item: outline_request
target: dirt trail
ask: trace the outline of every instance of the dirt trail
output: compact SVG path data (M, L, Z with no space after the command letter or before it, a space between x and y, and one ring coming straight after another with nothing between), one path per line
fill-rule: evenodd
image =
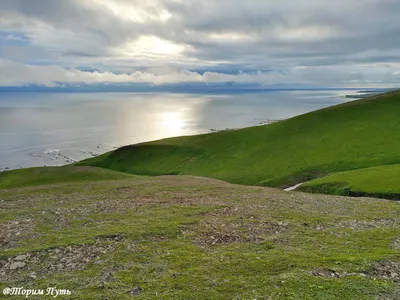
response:
M302 182L302 183L297 184L291 187L289 187L283 190L286 191L292 191L299 187L300 186L306 182Z

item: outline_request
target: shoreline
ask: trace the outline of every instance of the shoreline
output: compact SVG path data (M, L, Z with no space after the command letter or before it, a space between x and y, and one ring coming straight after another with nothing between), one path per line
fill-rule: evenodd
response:
M14 166L0 164L0 173L7 171L21 169L37 167L52 167L63 166L86 159L98 156L121 147L128 146L126 145L121 145L115 146L97 144L96 146L86 146L88 148L84 150L85 146L79 147L77 147L82 149L64 148L62 149L51 148L45 149L39 153L34 153L32 152L27 155L33 158L38 158L46 161L46 163L29 164L24 166L15 164ZM219 129L211 128L206 131L197 133L192 135L205 134L211 134L219 132L230 131L253 127L267 125L288 119L286 117L281 119L268 119L257 121L257 124L238 128L231 128ZM165 138L172 138L173 136ZM142 142L131 144L138 144ZM96 149L94 150L87 150L89 149ZM102 150L100 151L94 151L96 150Z
M214 121L208 120L203 124L198 122L195 127L191 124L186 124L177 132L167 132L157 137L145 132L140 137L139 132L132 131L132 137L125 134L119 137L120 141L116 141L112 138L116 133L105 131L106 137L97 133L94 137L88 132L79 136L79 132L68 133L59 133L56 138L44 131L34 136L28 136L33 141L19 142L26 140L26 134L23 130L10 140L11 144L6 148L0 150L0 172L16 169L35 167L56 166L61 166L100 155L126 145L136 144L150 141L173 137L221 132L241 129L250 127L263 126L281 121L296 116L325 107L325 105L314 105L294 113L279 113L266 111L265 114L258 114L251 111L246 112L245 116L241 116L234 122L230 121L229 115L223 114L214 116ZM337 95L332 98L338 99L338 102L347 102L341 96ZM299 107L304 107L303 98L299 97ZM220 117L226 118L228 122L216 122ZM268 108L272 100L268 98L264 105ZM316 102L323 101L331 96L321 96L321 99ZM335 104L327 102L326 107L330 106ZM142 137L149 136L150 140ZM222 127L224 123L228 127ZM152 131L156 130L160 130L160 128L156 128ZM293 96L294 101L297 96ZM279 98L274 100L279 102ZM7 135L5 142L7 145ZM100 140L104 144L99 144ZM258 107L262 107L260 103ZM264 118L268 116L271 118Z

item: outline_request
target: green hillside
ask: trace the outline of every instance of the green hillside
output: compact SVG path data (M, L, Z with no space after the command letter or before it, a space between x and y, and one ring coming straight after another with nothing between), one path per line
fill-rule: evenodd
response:
M302 185L297 189L308 192L321 193L339 195L364 196L371 196L383 198L400 200L400 164L396 165L389 165L336 173L331 175L310 181Z
M0 190L0 293L7 287L23 287L27 289L45 289L51 287L71 290L70 296L59 295L57 299L263 299L316 299L321 300L344 299L399 299L400 293L400 206L396 202L378 199L358 199L315 194L289 193L275 189L230 184L212 179L186 176L135 177L97 182L82 182ZM26 299L18 296L9 296L10 299ZM28 299L40 299L44 297L32 296Z
M211 177L241 184L285 187L330 173L389 164L400 163L400 117L400 92L396 91L324 109L273 124L211 134L173 138L124 147L98 157L78 163L78 165L92 165L138 175L186 174Z
M400 207L397 202L388 200L287 192L269 188L239 185L208 178L192 176L136 176L130 175L195 174L250 185L286 186L312 178L322 177L303 184L300 188L311 192L396 198L400 193L400 142L398 138L400 134L400 91L324 109L270 125L196 136L175 138L129 146L70 166L22 169L0 173L0 293L7 287L42 288L53 286L71 291L68 299L338 299L400 299Z
M40 185L45 185L59 183L69 183L90 181L109 180L132 178L133 176L128 174L99 168L79 166L65 166L61 167L41 167L13 170L0 173L0 189Z

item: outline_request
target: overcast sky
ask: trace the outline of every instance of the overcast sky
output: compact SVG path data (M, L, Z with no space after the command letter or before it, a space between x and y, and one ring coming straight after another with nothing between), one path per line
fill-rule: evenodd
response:
M131 83L146 83L161 84L191 82L219 82L258 83L265 85L285 84L289 85L300 84L320 86L400 86L400 0L224 0L13 0L0 0L0 85L7 86L34 84L53 86L61 83Z

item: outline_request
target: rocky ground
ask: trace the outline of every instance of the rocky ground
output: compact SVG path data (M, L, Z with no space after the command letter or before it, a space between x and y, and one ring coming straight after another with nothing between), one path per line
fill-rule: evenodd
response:
M378 199L338 197L281 191L259 187L246 187L204 178L177 176L164 176L152 178L145 177L94 183L78 183L16 189L0 190L0 266L1 288L16 286L35 288L54 286L71 289L72 294L68 299L327 299L398 299L400 288L400 206L397 202Z

